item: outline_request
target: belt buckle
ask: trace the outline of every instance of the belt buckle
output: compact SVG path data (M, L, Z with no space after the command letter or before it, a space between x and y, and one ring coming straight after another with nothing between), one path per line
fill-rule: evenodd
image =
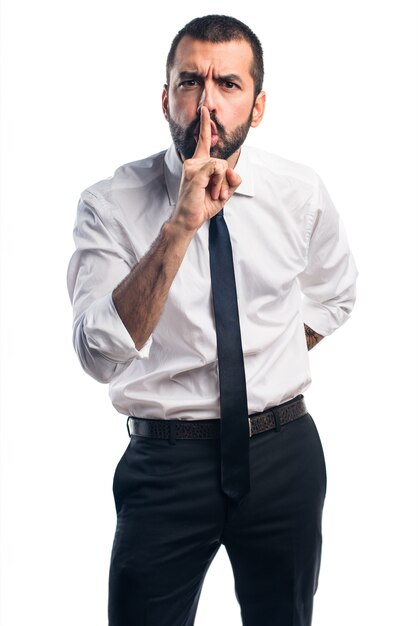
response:
M253 436L251 420L252 419L248 418L249 430L249 437L251 438Z

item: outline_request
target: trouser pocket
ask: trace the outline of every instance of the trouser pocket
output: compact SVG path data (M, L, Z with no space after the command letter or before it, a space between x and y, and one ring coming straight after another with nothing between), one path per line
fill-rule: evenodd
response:
M116 510L119 511L120 507L121 496L126 490L126 485L127 479L126 475L127 465L126 458L128 454L132 444L132 438L130 438L129 442L116 466L113 477L112 489L115 502Z
M324 485L324 493L326 493L327 485L327 472L325 456L321 439L317 428L315 422L310 414L308 414L311 422L315 437L318 453L320 456L323 475Z

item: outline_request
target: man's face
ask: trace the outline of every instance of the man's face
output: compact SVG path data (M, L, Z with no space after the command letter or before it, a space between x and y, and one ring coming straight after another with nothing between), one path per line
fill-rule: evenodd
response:
M203 42L186 36L179 42L170 76L170 85L163 92L163 111L169 125L174 144L185 160L191 158L195 152L199 131L200 107L204 104L210 111L212 133L210 154L214 157L236 161L239 149L246 137L250 127L259 125L264 111L265 95L262 91L254 101L254 82L250 72L253 56L250 44L243 40L219 43Z

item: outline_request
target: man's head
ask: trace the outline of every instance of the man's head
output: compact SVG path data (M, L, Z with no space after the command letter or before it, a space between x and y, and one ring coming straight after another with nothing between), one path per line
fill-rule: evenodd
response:
M174 38L168 55L166 68L167 80L163 93L163 112L169 123L174 143L184 159L194 155L199 127L200 108L204 104L210 111L212 123L212 140L211 155L219 158L228 159L237 152L244 141L251 126L256 127L260 122L264 113L265 95L262 90L263 74L263 58L261 45L257 37L246 25L232 17L217 15L211 15L195 19L185 26Z

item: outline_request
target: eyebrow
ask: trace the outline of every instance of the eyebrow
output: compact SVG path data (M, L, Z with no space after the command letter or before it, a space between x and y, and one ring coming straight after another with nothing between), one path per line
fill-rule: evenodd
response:
M178 74L178 80L188 80L202 78L202 75L195 71L183 71ZM242 84L242 80L239 75L235 74L228 74L224 75L219 75L215 80L229 82L234 82Z

